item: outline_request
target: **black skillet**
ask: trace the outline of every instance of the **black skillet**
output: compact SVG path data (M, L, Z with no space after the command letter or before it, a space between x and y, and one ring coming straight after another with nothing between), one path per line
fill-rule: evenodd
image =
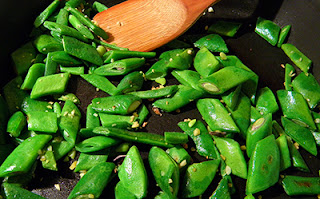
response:
M273 47L253 32L256 19L259 16L272 20L280 26L292 24L292 30L287 41L295 45L313 61L312 72L320 82L320 41L318 37L320 33L320 0L227 0L223 0L214 6L214 13L208 13L199 20L186 34L194 34L203 33L204 27L217 19L236 20L244 24L235 38L226 39L230 51L237 56L249 67L259 75L261 85L269 86L274 91L283 88L284 71L279 64L292 63L279 48ZM47 0L31 0L27 1L15 0L0 1L1 29L0 33L1 45L0 58L1 62L0 85L2 86L14 76L11 66L10 53L24 43L27 39L34 19L51 1ZM76 183L79 177L68 169L69 162L61 162L59 164L59 172L54 172L38 168L34 179L28 187L32 191L48 198L66 198L68 194ZM196 118L201 119L195 108L194 103L189 106L181 109L181 113L164 114L163 118L153 114L148 120L147 130L154 133L161 133L165 131L180 131L176 124L186 118ZM81 109L83 113L93 97L97 95L105 96L102 92L96 93L94 88L79 78L75 78L71 82L69 89L76 93L82 102ZM285 173L309 176L319 176L320 160L301 150L303 156L312 173L303 173L290 169ZM275 185L267 190L255 195L264 198L290 198L284 192L280 185ZM233 198L244 198L245 181L238 178L233 178L237 191ZM101 198L113 198L112 182L105 190ZM151 180L148 198L153 198L159 189L154 186L155 182ZM217 185L217 178L202 197L207 199ZM108 7L123 1L122 0L109 0L104 2ZM143 158L147 156L148 147L140 146ZM59 191L54 188L54 184L60 184L61 190ZM311 197L304 196L300 198L316 198L316 196ZM194 156L195 161L199 160L199 156ZM169 84L174 82L170 80Z

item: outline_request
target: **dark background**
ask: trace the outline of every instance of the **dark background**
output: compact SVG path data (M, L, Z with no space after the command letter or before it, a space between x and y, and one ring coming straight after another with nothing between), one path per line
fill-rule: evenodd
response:
M312 72L317 79L320 80L320 41L318 38L320 34L320 0L222 0L218 4L213 6L215 13L208 13L200 19L186 34L202 33L205 26L218 19L223 19L243 22L243 25L235 38L231 38L225 39L232 54L238 56L243 62L246 65L259 75L261 85L267 85L274 91L279 89L283 89L284 71L279 64L291 63L281 49L272 46L253 32L256 19L259 16L272 20L282 27L291 23L292 28L287 42L293 44L313 61L313 65ZM0 67L0 82L2 86L14 76L11 67L10 53L27 41L34 19L51 1L45 0L31 0L27 1L17 0L12 0L8 1L0 1L1 29L0 33L1 45L0 58L1 62ZM44 170L39 167L37 171L35 180L32 183L29 188L39 194L49 198L66 198L68 194L77 181L78 175L68 170L68 163L59 162L59 172L55 172ZM194 109L194 105L191 105L182 109L180 114L173 113L164 115L164 117L158 117L153 114L149 119L148 131L156 133L162 133L165 129L168 131L179 131L176 124L184 118L192 117L201 119L199 115ZM70 87L78 93L82 93L81 98L81 110L85 113L85 108L96 93L94 88L87 84L82 79L75 79ZM301 152L312 172L308 174L298 172L289 169L286 173L293 174L313 176L319 176L320 163L319 159L311 156L302 149ZM288 198L280 185L276 185L266 191L258 194L255 196L261 195L265 198ZM236 198L244 198L244 191L245 181L234 177L234 182L238 191L233 197ZM111 186L107 187L101 198L112 198L113 190ZM215 180L212 184L203 198L207 198L214 190L218 180ZM150 197L160 190L153 186L154 181L150 181ZM121 0L109 0L104 3L108 6L121 2ZM56 190L53 185L59 183L61 187L61 191ZM147 153L142 150L142 155L146 157ZM298 198L307 198L305 195Z

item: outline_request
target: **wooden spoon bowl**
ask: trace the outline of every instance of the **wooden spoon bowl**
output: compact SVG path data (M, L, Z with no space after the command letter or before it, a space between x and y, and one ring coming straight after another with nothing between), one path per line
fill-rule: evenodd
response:
M174 39L183 33L194 24L197 20L209 6L219 1L220 0L128 0L97 14L93 19L98 25L108 33L110 37L106 42L137 51L151 51L165 44Z

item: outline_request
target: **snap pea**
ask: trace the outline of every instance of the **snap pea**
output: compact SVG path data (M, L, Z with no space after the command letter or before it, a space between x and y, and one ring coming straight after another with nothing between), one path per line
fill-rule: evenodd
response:
M3 183L2 186L4 190L4 193L7 199L21 198L32 199L45 199L45 198L28 190L10 183Z
M198 40L194 43L194 46L198 48L205 47L212 52L221 52L228 53L229 51L229 50L224 40L220 35L216 34L210 34L208 35L203 37Z
M41 53L46 54L50 52L59 51L63 50L63 46L62 43L57 40L51 36L46 34L43 34L39 36L33 42L36 49Z
M76 167L74 171L75 172L83 171L87 171L91 169L94 166L100 163L105 162L106 162L109 156L110 149L106 149L92 153L80 153L79 158L78 158Z
M312 61L305 55L295 46L294 45L289 43L286 43L281 45L281 48L294 64L304 72L309 72L309 70L312 64Z
M37 28L41 25L56 11L60 4L60 0L55 0L50 4L49 5L49 6L45 8L46 9L42 11L38 17L37 16L34 22L34 26Z
M285 116L289 119L299 122L304 125L311 129L316 129L316 127L313 119L308 105L306 100L305 100L301 94L295 91L277 90L277 94L281 109L284 115Z
M229 114L227 110L220 101L220 100L212 98L202 98L204 99L199 99L197 102L197 108L204 119L209 126L212 131L230 132L235 133L239 133L240 131L239 129L232 118Z
M27 42L27 43L23 45L19 48L15 50L15 51L11 53L11 57L12 59L15 72L19 75L22 75L27 72L29 68L33 63L32 61L36 58L36 56L37 52L35 47L33 46L33 42Z
M284 117L281 118L282 126L284 127L285 131L285 133L289 136L295 141L302 147L306 150L313 155L317 156L317 149L314 137L313 137L312 133L309 129L299 125L288 119Z
M114 176L114 169L115 167L114 163L108 162L103 162L99 164L98 164L93 167L80 179L76 185L72 190L68 197L68 199L72 199L84 197L90 197L99 198L103 190Z
M316 79L312 74L300 73L298 76L293 79L292 84L293 90L294 90L300 93L306 100L310 108L311 109L315 109L319 103L320 101L320 85Z
M200 87L207 92L211 94L221 94L236 86L240 85L242 83L247 81L254 76L254 74L244 69L237 67L233 66L229 66L221 69L205 78L199 80L199 87Z
M63 41L62 39L63 47L64 51L69 54L80 59L84 60L97 65L102 65L103 63L103 61L96 49L96 48L88 44L78 40L72 37L67 36L63 36Z
M203 77L206 77L219 70L222 66L218 60L216 58L206 47L202 47L196 54L196 55L194 59L194 67L197 72Z
M14 137L18 137L21 133L22 131L25 127L27 123L26 117L25 116L21 111L17 111L10 117L7 126L7 132L11 134L10 135Z
M0 177L11 176L16 175L20 173L26 173L32 166L38 155L38 151L44 147L45 145L52 137L51 135L47 135L43 134L44 135L37 135L33 137L28 138L15 148L5 160L0 167ZM26 154L25 151L29 151Z
M80 74L80 76L94 86L100 90L101 90L109 94L110 95L115 95L117 93L116 86L105 77L99 75L93 74Z
M136 146L132 146L127 153L125 158L119 169L118 176L122 184L128 191L132 193L138 198L142 198L146 197L147 193L148 185L148 178L146 170L138 148Z
M128 74L130 72L139 68L145 64L145 59L143 58L125 58L127 59L123 59L104 65L103 65L94 70L94 74L105 76L115 76Z
M277 45L279 38L280 30L281 28L276 24L270 20L265 19L259 16L256 23L255 32L267 41L272 45L274 46Z
M157 183L163 192L164 192L171 198L176 198L178 193L179 187L179 181L180 181L179 177L180 171L179 173L179 168L177 164L165 151L155 146L150 149L148 157L149 164L152 171L154 177ZM160 167L158 166L161 165Z
M216 159L219 158L218 151L216 147L213 142L212 138L204 124L200 121L196 119L196 123L193 126L189 127L189 122L179 122L178 125L186 134L188 134L195 144L198 154L204 157L212 159Z
M78 20L75 16L71 15L70 14L68 19L71 25L81 33L84 37L89 39L92 40L94 39L94 36L91 31Z
M204 192L210 184L215 176L216 173L218 169L220 162L219 158L215 160L211 160L198 163L194 163L188 167L186 173L183 178L182 183L182 196L185 198L189 198L193 197L198 196L204 193Z
M135 96L131 95L114 95L116 96L111 96L100 98L94 98L92 101L92 107L95 111L105 113L116 114L125 115L131 113L137 109L141 103L141 99Z
M227 21L219 20L212 24L208 27L208 33L216 33L223 36L234 37L236 33L237 33L239 29L242 25L242 23L236 22Z
M96 136L89 138L82 141L76 144L75 147L77 151L87 153L99 151L103 149L105 149L118 144L120 143L120 140L104 136Z
M318 177L304 177L300 176L286 175L282 181L281 183L285 191L289 196L306 195L313 195L320 194L320 178Z
M26 90L31 90L33 87L35 83L38 78L44 75L45 69L45 65L42 63L37 63L35 64L34 64L30 67L26 76L24 79L22 86L21 84L21 89Z
M45 76L38 78L36 82L33 87L30 95L31 99L36 99L44 96L57 94L61 94L66 91L67 84L69 80L69 74L67 73L58 73L60 74L56 74ZM52 82L57 82L54 84L52 84Z
M248 172L248 176L246 184L246 194L253 194L264 190L277 183L279 178L280 166L280 153L274 135L269 135L269 136L257 142L256 146L249 161Z
M142 52L138 51L120 50L109 50L103 55L104 61L104 63L111 63L118 60L126 58L132 58L136 57L145 58L152 58L156 56L156 52Z
M264 88L259 89L257 95L256 103L256 107L259 112L263 114L272 113L272 114L278 111L279 109L278 102L277 104L276 98L271 89L267 87L262 87Z

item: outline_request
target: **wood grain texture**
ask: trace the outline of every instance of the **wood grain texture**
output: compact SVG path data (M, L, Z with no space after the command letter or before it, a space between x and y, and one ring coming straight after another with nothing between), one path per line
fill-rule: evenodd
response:
M107 42L123 47L138 51L151 51L161 46L174 39L186 31L202 14L209 6L218 1L219 0L129 0L112 7L96 15L93 19L103 29L108 32L110 37Z

